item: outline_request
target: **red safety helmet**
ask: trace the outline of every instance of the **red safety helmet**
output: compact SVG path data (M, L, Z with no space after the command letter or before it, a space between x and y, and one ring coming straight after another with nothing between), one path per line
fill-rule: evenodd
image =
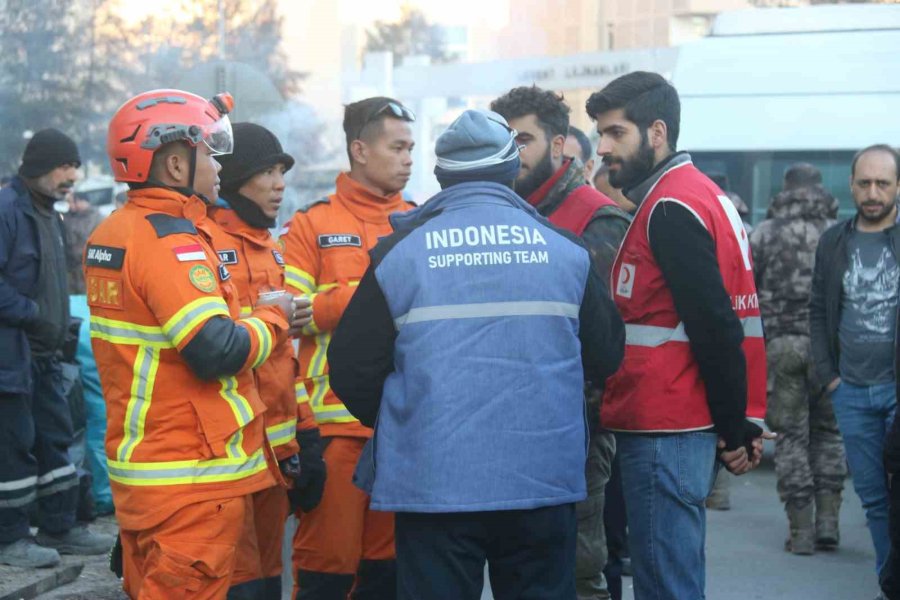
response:
M147 181L154 152L162 146L170 142L183 141L194 147L203 142L216 154L230 154L233 148L232 128L227 114L232 110L234 103L232 96L227 92L219 94L209 100L184 91L171 89L161 89L142 93L130 99L118 109L109 124L107 143L107 152L114 177L117 182L139 183Z

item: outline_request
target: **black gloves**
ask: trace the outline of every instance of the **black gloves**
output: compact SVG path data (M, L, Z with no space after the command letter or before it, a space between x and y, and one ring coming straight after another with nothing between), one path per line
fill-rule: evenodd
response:
M115 542L108 554L108 562L110 570L121 580L123 577L123 550L120 535L117 534Z
M326 467L323 459L324 445L318 429L297 431L296 438L300 447L299 454L279 463L286 477L293 480L293 487L287 491L292 510L300 510L307 512L315 508L319 503L322 497L326 476Z

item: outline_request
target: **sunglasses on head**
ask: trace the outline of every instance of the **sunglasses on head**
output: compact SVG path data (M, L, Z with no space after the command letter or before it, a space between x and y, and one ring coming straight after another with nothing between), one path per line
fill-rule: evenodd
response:
M408 108L394 101L390 101L373 112L368 116L359 129L358 133L354 139L360 139L363 130L369 124L382 114L388 111L395 117L413 123L416 119L415 114Z

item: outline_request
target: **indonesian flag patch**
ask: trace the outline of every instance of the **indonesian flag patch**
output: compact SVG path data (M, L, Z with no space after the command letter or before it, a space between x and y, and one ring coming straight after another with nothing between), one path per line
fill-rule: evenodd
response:
M202 261L207 259L207 255L200 244L193 244L189 245L174 247L173 250L179 262Z

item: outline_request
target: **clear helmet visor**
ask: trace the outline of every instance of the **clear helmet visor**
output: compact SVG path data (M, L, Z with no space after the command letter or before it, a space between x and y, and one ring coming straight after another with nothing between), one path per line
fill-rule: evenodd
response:
M212 151L213 155L232 154L234 147L234 141L231 123L227 115L225 115L212 124L205 127L202 132L202 140L207 147Z

